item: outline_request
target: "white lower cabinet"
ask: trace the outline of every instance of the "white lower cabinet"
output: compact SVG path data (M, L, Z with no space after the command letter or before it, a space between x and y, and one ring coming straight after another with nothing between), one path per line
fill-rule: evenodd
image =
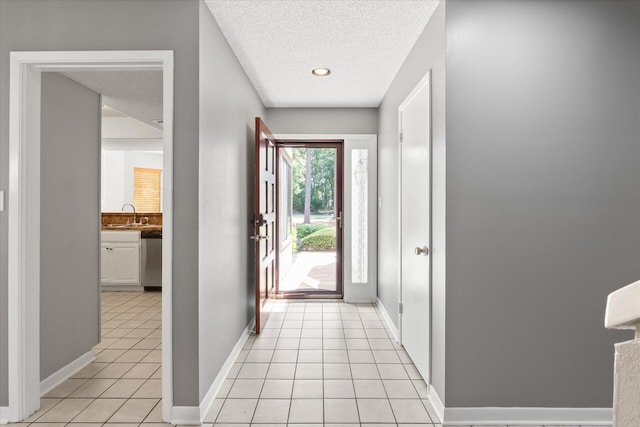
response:
M140 273L141 258L140 231L103 231L101 237L101 283L110 287L125 286L129 287L134 286L141 286Z

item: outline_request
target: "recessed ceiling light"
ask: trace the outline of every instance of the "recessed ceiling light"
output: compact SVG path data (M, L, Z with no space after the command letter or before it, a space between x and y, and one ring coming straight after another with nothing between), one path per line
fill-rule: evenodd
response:
M321 77L328 76L330 73L331 75L331 70L327 68L323 67L317 67L313 69L312 68L311 73L315 76Z

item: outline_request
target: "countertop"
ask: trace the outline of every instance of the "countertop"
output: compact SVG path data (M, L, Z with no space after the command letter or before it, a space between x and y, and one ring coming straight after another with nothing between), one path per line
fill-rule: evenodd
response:
M101 229L104 231L162 231L163 228L162 225L144 224L103 224Z

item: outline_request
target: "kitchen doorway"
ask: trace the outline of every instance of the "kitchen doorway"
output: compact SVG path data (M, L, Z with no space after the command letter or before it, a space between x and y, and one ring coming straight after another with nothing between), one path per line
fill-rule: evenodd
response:
M278 280L276 282L276 295L281 298L343 298L343 286L343 140L328 140L324 141L277 141L277 203L279 212L277 226L277 249L276 256Z
M29 416L40 407L40 398L45 389L53 389L78 372L93 360L90 352L82 354L47 378L41 379L40 362L40 269L42 260L40 255L42 219L53 213L41 211L40 197L43 191L39 163L41 156L40 132L30 130L40 129L41 96L40 91L42 75L46 72L56 73L78 71L100 72L154 70L162 71L163 102L162 116L165 132L162 138L164 153L163 197L165 201L164 210L164 234L167 242L171 242L172 224L173 70L173 53L169 51L112 51L108 52L86 51L62 52L50 51L46 52L11 52L10 133L10 177L9 244L16 250L9 254L8 280L9 365L14 366L9 375L9 394L8 421L19 421ZM171 261L172 257L172 246L165 242L163 246L162 311L161 320L155 319L158 323L157 333L165 343L172 343ZM157 409L162 419L170 421L172 404L172 347L167 345L153 356L162 360L162 406ZM66 222L77 224L71 217L64 217ZM97 229L93 238L99 241ZM93 218L98 224L98 211Z

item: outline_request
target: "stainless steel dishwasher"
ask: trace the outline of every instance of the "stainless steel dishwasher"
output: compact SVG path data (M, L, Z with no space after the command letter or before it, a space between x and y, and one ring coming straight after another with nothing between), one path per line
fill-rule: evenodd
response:
M141 285L146 288L151 287L157 288L162 286L162 230L149 230L147 231L141 231L141 256L142 260Z

